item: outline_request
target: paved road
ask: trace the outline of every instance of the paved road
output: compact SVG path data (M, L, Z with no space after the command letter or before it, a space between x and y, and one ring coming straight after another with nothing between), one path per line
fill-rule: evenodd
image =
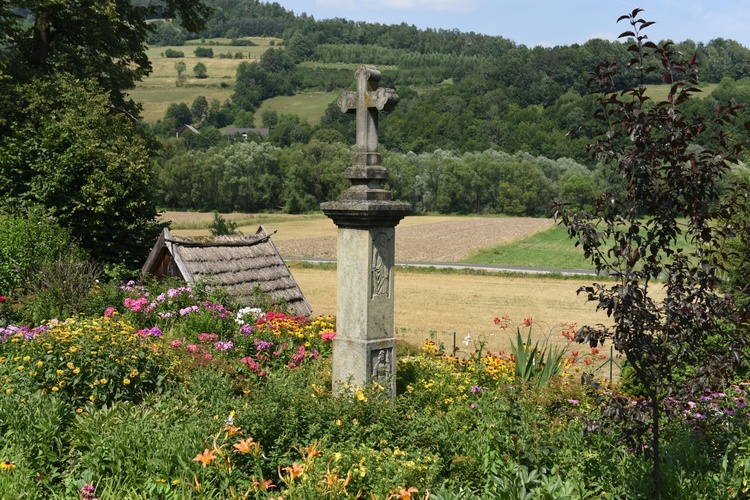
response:
M591 270L569 269L560 269L550 268L497 265L454 263L436 263L414 262L396 262L397 266L423 267L427 268L446 269L469 269L493 272L512 272L534 274L550 274L575 275L591 275L596 276L596 272ZM325 263L335 263L336 259L312 258L285 258L285 261L292 262Z

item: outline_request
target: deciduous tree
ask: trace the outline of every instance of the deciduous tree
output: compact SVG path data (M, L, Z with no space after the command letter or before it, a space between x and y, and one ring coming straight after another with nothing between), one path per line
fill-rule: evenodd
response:
M598 283L579 289L614 321L610 326L583 327L575 338L594 347L609 339L617 350L625 354L649 400L651 432L650 449L654 467L654 492L657 499L662 495L660 475L660 425L663 397L691 388L676 384L673 378L697 349L706 354L694 371L700 390L720 380L723 369L731 369L742 358L743 329L719 327L724 323L733 323L735 310L732 299L718 292L728 257L724 251L726 242L748 226L732 216L739 210L737 199L748 198L748 185L738 185L735 192L740 198L722 197L721 179L730 171L742 148L721 128L733 120L740 106L721 105L711 117L689 115L683 109L697 89L696 59L683 60L669 42L657 47L642 31L653 23L640 18L641 8L619 18L632 26L619 37L632 40L628 50L632 54L626 70L606 61L596 66L592 78L598 101L595 116L606 128L590 149L597 158L616 164L627 188L621 199L609 192L597 198L593 212L570 213L561 207L562 223L600 273L609 274L615 282ZM651 104L644 83L656 75L671 86L666 100ZM707 347L707 338L724 335L723 351ZM719 128L712 138L704 138L709 121ZM688 250L675 249L678 240L687 240ZM663 289L664 300L656 299L655 288ZM654 287L656 279L664 283Z

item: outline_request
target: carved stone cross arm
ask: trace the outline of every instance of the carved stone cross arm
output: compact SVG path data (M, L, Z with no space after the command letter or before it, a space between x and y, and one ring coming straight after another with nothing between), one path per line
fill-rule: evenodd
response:
M358 153L376 153L378 149L378 111L391 111L399 101L399 97L393 89L379 88L378 83L381 78L381 73L375 67L363 65L356 71L355 76L357 83L357 92L345 91L338 100L338 104L343 113L356 113L356 147Z

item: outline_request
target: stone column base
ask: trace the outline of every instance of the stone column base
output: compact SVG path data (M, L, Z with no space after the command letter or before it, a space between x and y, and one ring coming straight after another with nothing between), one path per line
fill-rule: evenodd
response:
M333 341L333 393L338 394L346 391L345 387L348 383L350 388L363 387L368 383L372 382L380 385L388 397L393 398L396 394L396 338L372 340L357 340L335 337Z

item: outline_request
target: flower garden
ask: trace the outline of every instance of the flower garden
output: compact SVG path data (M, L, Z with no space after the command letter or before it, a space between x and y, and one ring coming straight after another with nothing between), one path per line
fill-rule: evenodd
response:
M0 332L0 498L286 498L452 499L457 498L645 498L652 496L645 401L604 383L591 382L592 361L602 356L595 350L554 351L531 341L545 335L574 336L571 325L543 330L528 317L517 326L504 317L496 319L496 327L512 336L512 353L485 353L483 341L466 338L461 351L449 353L428 339L423 346L398 345L397 398L389 401L377 387L352 387L335 397L331 391L331 346L336 334L333 317L299 318L280 311L233 307L228 299L196 287L157 285L102 285L90 300L101 312L46 320L37 325L4 324ZM750 478L750 441L747 436L747 386L741 383L707 391L695 401L667 400L663 444L665 493L672 498L746 497ZM2 299L3 320L12 317L10 300Z

